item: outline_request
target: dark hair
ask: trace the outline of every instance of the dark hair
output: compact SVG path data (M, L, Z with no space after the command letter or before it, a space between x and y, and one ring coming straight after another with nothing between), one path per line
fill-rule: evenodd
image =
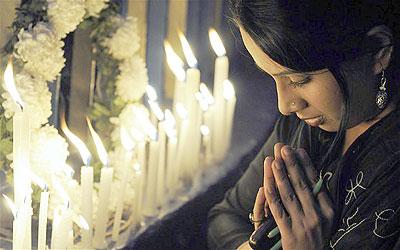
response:
M400 21L400 0L394 0L299 0L230 0L230 7L234 22L248 33L259 47L273 60L283 66L299 72L309 72L327 68L336 78L343 95L343 107L340 127L330 148L324 158L323 164L326 164L341 152L345 130L348 126L349 118L349 74L357 74L350 79L362 79L356 76L362 72L352 72L352 62L363 63L363 68L370 67L372 59L380 49L393 45L394 49L389 67L385 71L388 79L393 87L388 90L391 97L395 97L399 87L397 82L399 74L400 50L400 25L396 22ZM390 28L394 38L390 44L383 44L379 37L370 37L366 35L369 30L377 25L385 25Z

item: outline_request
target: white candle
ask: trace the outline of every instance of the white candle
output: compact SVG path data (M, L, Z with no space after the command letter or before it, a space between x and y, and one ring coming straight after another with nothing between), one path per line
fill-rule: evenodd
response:
M214 82L214 90L213 92L215 100L215 104L213 109L214 121L211 130L213 134L212 137L212 149L213 153L217 160L221 160L223 156L224 152L223 146L221 143L225 134L224 131L224 124L223 120L224 114L223 87L223 81L228 79L229 67L229 61L227 56L225 56L226 52L221 40L217 33L214 29L210 29L209 32L210 41L213 48L218 57L217 57L215 61Z
M95 248L105 248L106 246L105 238L106 236L107 223L109 218L109 201L111 189L112 180L113 176L113 169L106 166L104 166L101 170L100 184L99 193L99 202L97 210L96 219L94 226L94 235L93 244Z
M179 167L176 163L175 158L176 160L177 140L176 135L172 136L168 136L167 152L167 182L168 194L171 198L174 196L179 180L179 171L178 173L179 168L177 167Z
M45 250L46 248L46 237L47 223L47 219L49 195L47 188L45 190L41 192L40 204L39 213L38 237L38 250Z
M94 224L94 228L95 234L94 233L93 243L96 248L105 248L106 246L105 238L106 234L106 228L109 216L108 215L108 209L113 173L113 169L108 167L108 155L99 135L95 131L88 117L86 117L87 122L90 132L95 143L96 149L99 157L103 165L101 172L99 193L98 200L99 200L97 209L96 220Z
M122 167L122 179L120 182L119 190L114 221L113 227L112 236L113 241L117 242L119 239L119 233L122 219L124 203L125 198L125 194L128 182L130 176L130 172L129 170L132 164L132 151L134 147L134 143L126 129L122 126L120 129L120 135L121 143L125 150L125 152Z
M83 217L88 225L88 230L83 231L81 235L81 246L84 248L91 248L92 244L93 223L92 219L93 213L92 205L93 207L93 198L92 194L93 190L93 167L88 166L91 158L91 155L85 144L74 134L70 131L66 124L64 114L62 114L60 119L61 123L61 128L64 133L68 138L78 149L81 156L82 160L85 165L81 167L81 190L82 194L81 205L81 212Z
M186 154L187 146L186 142L189 135L189 125L188 114L186 110L181 103L177 103L177 109L180 120L180 125L178 143L178 147L176 155L176 162L178 170L179 179L184 178L188 175L184 160L184 155Z
M159 142L153 138L150 142L149 151L148 164L148 168L146 182L145 204L144 213L147 216L155 216L157 212L156 209L156 203L157 181L157 174L158 158Z
M203 124L200 128L202 136L203 154L204 165L206 166L210 164L211 160L211 153L210 136L210 132L208 127L204 125Z
M93 184L93 167L87 166L81 166L81 190L82 194L81 205L81 209L82 215L86 221L90 229L82 231L82 239L81 243L82 247L87 248L91 248L92 242L93 224L92 220L93 212Z
M159 122L158 126L158 130L159 138L158 137L159 145L158 163L157 172L157 185L156 198L156 202L158 206L162 206L165 200L165 157L166 143L165 124L164 122Z
M234 88L232 84L229 80L225 80L224 83L224 88L225 110L225 136L224 141L225 139L225 145L224 150L225 152L229 149L231 141L232 130L234 115L236 100L236 98Z
M119 188L119 194L118 196L116 210L114 218L114 223L112 233L112 237L113 241L117 242L119 239L119 233L122 219L125 196L127 186L130 175L129 174L129 168L132 162L131 163L132 157L132 153L130 152L126 152L123 166L123 173Z
M66 249L70 247L73 242L71 244L70 232L72 229L72 212L68 205L65 207L59 207L54 210L53 224L52 229L51 244L51 248L54 249Z
M134 198L131 205L133 208L133 223L135 224L140 222L140 201L139 203L141 192L142 178L141 167L139 163L137 162L135 162L133 166L134 172Z
M138 204L137 213L138 219L139 221L142 216L143 212L144 199L146 184L147 171L146 166L146 142L143 141L138 144L137 151L137 157L140 167L140 171L141 173L140 178L139 195L137 196L136 203Z
M15 102L17 107L13 117L13 166L14 188L14 199L16 207L20 210L23 207L27 206L27 209L31 208L31 179L30 175L25 173L30 173L29 159L30 129L30 117L24 106L24 103L19 94L15 84L11 59L11 57L4 73L5 87ZM22 223L21 228L25 228L21 235L15 235L14 242L19 242L15 244L22 244L22 247L26 249L31 249L31 217L30 213L24 213L25 218L23 218L20 212L17 224Z

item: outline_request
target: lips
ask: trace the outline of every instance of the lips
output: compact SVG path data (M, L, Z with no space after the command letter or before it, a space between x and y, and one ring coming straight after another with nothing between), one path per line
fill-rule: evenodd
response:
M323 124L324 120L325 119L321 116L316 117L307 119L303 119L305 122L311 126L314 126L315 127L320 125Z

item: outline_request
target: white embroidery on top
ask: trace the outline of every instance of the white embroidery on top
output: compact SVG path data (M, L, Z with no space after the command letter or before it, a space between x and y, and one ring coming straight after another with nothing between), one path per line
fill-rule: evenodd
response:
M363 172L361 171L359 171L355 179L356 185L354 186L352 179L349 179L348 185L346 186L347 196L346 194L345 200L345 204L348 205L353 198L356 199L357 197L356 192L355 192L357 188L361 188L361 189L365 190L367 189L363 186L361 184L363 180ZM348 188L347 186L351 185Z
M373 231L374 235L375 235L380 238L384 239L394 235L400 230L397 230L394 232L390 234L386 235L382 235L377 232L378 226L382 225L383 224L387 221L388 221L391 215L395 213L396 212L392 209L386 209L382 211L378 213L379 212L375 212L376 219L375 220L375 227Z
M328 190L329 191L330 191L330 187L329 184L331 177L332 179L333 173L328 171L323 175L322 179L324 180L324 184L325 183ZM323 172L321 172L320 177L322 173Z
M344 225L345 223L345 228L341 228L337 231L339 232L343 232L343 234L334 242L330 241L330 247L333 249L342 238L360 225L367 219L365 218L358 222L354 222L350 224L350 220L352 220L357 214L359 210L358 206L354 214L348 217L346 220L344 217L342 221Z

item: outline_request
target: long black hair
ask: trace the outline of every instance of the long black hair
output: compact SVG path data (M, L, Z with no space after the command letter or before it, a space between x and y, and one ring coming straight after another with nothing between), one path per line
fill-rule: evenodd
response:
M247 32L261 49L274 61L283 66L298 72L310 72L328 68L337 81L343 96L342 114L340 127L322 163L326 165L337 156L342 150L345 131L349 124L350 97L349 82L358 79L357 74L361 74L363 70L353 70L351 65L363 63L364 68L372 66L371 62L377 52L386 47L393 46L394 50L391 57L391 62L385 72L392 87L388 89L390 98L396 97L399 88L400 42L400 1L395 0L262 0L230 0L230 7L233 21ZM392 32L392 41L388 44L384 44L379 37L368 37L367 32L372 28L379 25L386 25ZM380 80L376 78L377 86Z

